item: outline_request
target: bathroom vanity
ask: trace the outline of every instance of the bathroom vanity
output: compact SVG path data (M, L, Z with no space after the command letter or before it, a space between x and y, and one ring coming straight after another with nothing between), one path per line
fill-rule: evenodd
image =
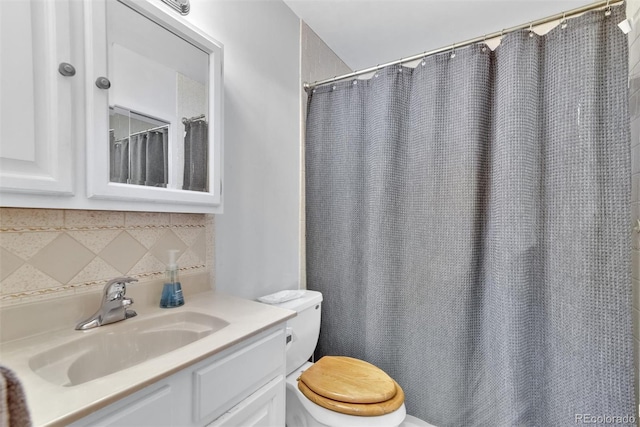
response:
M153 384L72 424L73 427L98 425L103 426L121 426L125 425L146 426L284 426L284 389L283 364L284 332L282 328L276 327L259 334Z
M285 426L285 323L295 312L208 291L186 291L186 305L171 309L158 309L155 292L160 287L145 285L129 289L138 315L134 318L84 331L74 331L75 322L96 308L95 294L8 307L0 309L0 320L3 324L0 346L0 360L17 374L24 387L34 426L90 425L183 426ZM36 312L42 320L51 311L50 324L30 325L28 318ZM185 289L192 289L187 276Z

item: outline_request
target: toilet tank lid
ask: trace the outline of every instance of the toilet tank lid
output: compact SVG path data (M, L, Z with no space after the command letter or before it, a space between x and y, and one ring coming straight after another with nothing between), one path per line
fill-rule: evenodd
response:
M291 300L278 304L274 304L274 306L300 312L314 305L321 303L323 299L321 293L317 291L306 290L302 297Z

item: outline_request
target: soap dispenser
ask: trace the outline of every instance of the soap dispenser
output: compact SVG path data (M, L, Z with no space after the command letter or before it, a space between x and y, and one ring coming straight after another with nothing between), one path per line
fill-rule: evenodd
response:
M181 285L178 279L178 267L176 261L176 257L179 250L169 250L169 263L166 271L167 273L167 280L163 288L160 304L160 308L169 308L178 307L184 305L184 298L182 292Z

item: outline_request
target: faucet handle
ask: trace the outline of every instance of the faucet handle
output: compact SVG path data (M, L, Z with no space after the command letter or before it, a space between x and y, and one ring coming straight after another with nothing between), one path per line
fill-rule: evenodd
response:
M126 292L126 284L129 283L138 281L137 279L129 277L120 277L109 280L105 286L103 292L103 297L105 301L122 300Z

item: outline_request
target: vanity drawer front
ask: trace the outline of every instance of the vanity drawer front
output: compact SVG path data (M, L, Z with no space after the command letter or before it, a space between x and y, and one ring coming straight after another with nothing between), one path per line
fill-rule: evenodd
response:
M237 404L276 376L284 374L285 355L284 351L285 337L282 329L261 339L256 342L193 372L193 386L194 422L199 423L216 418Z
M171 385L166 383L160 387L150 391L146 389L133 395L131 399L120 401L88 416L72 424L71 427L103 426L107 427L128 426L153 427L172 426L179 417L176 411Z

